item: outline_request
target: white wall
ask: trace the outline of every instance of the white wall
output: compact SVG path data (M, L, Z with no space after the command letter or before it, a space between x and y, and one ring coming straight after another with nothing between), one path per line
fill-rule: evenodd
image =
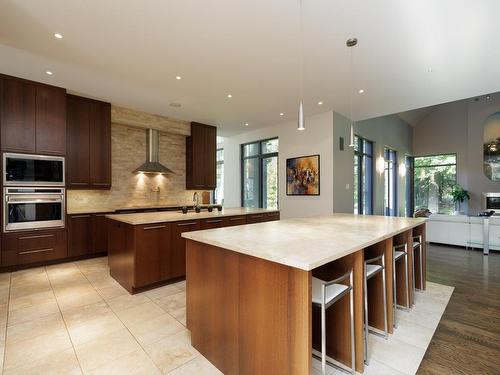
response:
M296 122L292 121L283 123L224 139L225 170L224 180L225 188L224 203L226 207L232 207L241 206L241 173L240 144L275 137L279 137L279 202L282 218L301 217L330 214L333 210L333 112L327 112L306 118L306 130L302 131L296 130ZM286 196L285 174L287 158L315 154L320 154L320 196Z

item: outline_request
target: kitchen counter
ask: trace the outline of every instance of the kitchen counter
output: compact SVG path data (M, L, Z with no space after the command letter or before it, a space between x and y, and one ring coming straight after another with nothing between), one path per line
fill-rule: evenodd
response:
M186 206L190 208L195 206L186 204L184 205L176 204L174 205L141 205L133 206L111 207L88 208L82 209L68 209L66 213L70 215L81 214L104 213L126 213L123 211L148 210L181 210L182 207ZM210 205L204 204L199 205L203 209L205 209ZM218 205L211 205L215 207Z
M152 212L140 213L114 214L106 215L107 218L110 219L128 224L134 225L153 224L158 223L180 221L187 220L204 219L231 216L254 214L277 212L277 210L254 208L226 208L221 211L215 210L211 212L205 211L198 213L191 211L185 214L181 212Z
M246 226L233 227L202 231L183 233L184 238L192 240L274 262L308 271L381 241L424 223L426 219L342 214L334 214L329 216L298 219L291 219Z

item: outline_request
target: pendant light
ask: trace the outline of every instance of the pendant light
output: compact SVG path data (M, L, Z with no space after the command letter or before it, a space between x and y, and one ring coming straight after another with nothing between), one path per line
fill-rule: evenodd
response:
M357 45L358 41L357 38L350 38L346 41L346 45L350 50L350 95L349 93L350 99L350 122L351 120L350 129L350 141L349 146L354 147L354 131L353 108L353 79L354 81L353 72L353 47Z
M300 25L299 40L299 70L300 68L299 77L299 104L298 115L297 130L301 131L305 130L305 126L303 106L302 98L303 96L303 27L302 4L302 0L299 0L299 15L300 19L299 21Z

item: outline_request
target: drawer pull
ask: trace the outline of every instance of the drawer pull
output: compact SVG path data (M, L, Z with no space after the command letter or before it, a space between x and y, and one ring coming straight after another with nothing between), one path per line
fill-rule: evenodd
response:
M196 222L191 222L187 223L180 223L176 225L178 226L190 226L195 225L198 223Z
M84 218L88 218L91 216L89 215L75 215L70 217L73 219Z
M243 220L246 218L242 217L237 217L235 218L231 218L228 220L232 221Z
M37 235L29 236L19 237L19 240L35 239L46 238L55 237L55 235L53 234L48 234L44 235Z
M161 225L157 226L145 227L142 229L147 230L151 230L164 228L167 226L163 225Z
M54 250L54 248L47 248L45 249L33 250L20 252L19 255L24 255L36 253L49 252Z
M252 215L252 218L261 218L265 215L260 214L262 215Z
M206 223L218 223L223 221L220 219L218 220L207 220Z

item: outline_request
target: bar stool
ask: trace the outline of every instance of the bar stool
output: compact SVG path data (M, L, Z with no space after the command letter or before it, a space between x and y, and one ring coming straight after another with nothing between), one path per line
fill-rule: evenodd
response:
M409 299L408 276L408 250L407 243L399 245L393 246L393 300L394 322L393 324L394 328L397 328L396 314L397 306L397 295L396 266L396 262L400 260L404 257L405 263L404 270L405 268L405 282L406 300L406 304L409 308ZM402 251L397 249L405 249Z
M384 321L384 339L388 339L387 316L386 293L385 263L385 254L382 254L376 257L365 261L364 294L364 306L365 322L364 326L365 330L364 339L364 360L365 364L369 365L368 354L368 337L369 331L368 308L368 280L377 274L382 272L383 299ZM381 261L381 264L371 264L378 261Z
M322 374L326 374L326 310L341 298L348 293L350 294L350 318L351 340L351 352L352 356L351 371L353 375L355 375L355 349L354 326L354 307L353 284L353 271L351 270L335 280L329 281L324 281L314 277L312 277L312 303L321 307L321 352ZM348 278L349 278L349 285L339 284ZM336 367L334 363L328 361L329 365ZM313 356L318 357L314 352Z
M424 290L423 269L423 252L422 235L418 235L413 237L413 242L414 254L416 251L419 255L419 265L420 281L420 285L419 290L422 291ZM415 272L413 272L413 288L414 292L416 290L415 281Z

